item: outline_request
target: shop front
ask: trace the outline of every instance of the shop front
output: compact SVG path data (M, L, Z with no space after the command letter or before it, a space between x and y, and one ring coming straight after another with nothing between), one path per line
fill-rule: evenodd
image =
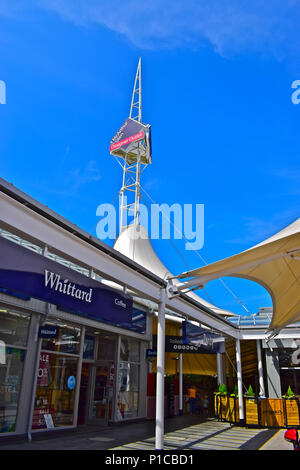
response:
M146 348L147 310L134 306L131 298L124 293L105 286L94 279L77 272L40 254L0 236L0 436L16 434L31 434L37 432L94 424L102 425L128 419L143 417L146 413L146 398L139 395L146 385L146 363L143 352Z

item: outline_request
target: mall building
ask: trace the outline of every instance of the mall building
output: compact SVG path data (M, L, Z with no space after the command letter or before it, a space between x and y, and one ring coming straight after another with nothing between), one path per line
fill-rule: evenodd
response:
M166 287L166 269L152 250L149 239L137 241L134 260L130 253L130 241L123 232L113 249L52 211L4 180L0 178L0 436L31 436L35 433L65 429L90 424L115 424L132 420L153 418L153 395L149 391L149 382L155 371L155 362L149 362L148 351L153 351L153 336L156 326L156 317L161 301L161 293ZM181 293L177 297L165 299L166 316L176 336L180 331L181 321L189 319L218 333L234 345L251 341L255 344L254 362L259 386L265 381L265 394L280 394L280 365L276 360L278 349L270 349L264 342L267 324L238 324L237 317L208 303L194 293ZM181 373L214 376L217 384L226 381L225 355L185 354L179 349L177 353L166 353L166 374L178 374L177 364L178 352L184 357ZM300 327L296 324L283 329L278 338L281 346L295 352L300 334ZM290 372L299 394L299 368L295 363ZM258 360L265 350L265 365Z

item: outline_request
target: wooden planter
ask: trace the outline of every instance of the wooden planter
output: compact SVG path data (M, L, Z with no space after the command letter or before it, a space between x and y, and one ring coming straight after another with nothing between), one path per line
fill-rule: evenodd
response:
M222 395L215 395L215 416L219 419L225 421L235 423L239 421L238 405L238 399L234 397L230 397Z
M300 427L300 403L299 398L287 399L273 399L267 398L261 399L249 397L244 397L245 423L250 426L275 427L275 428ZM215 415L219 420L235 423L239 423L239 406L238 397L231 397L223 395L215 395Z
M285 427L283 400L281 399L273 399L267 398L261 400L261 425L264 427Z
M285 412L285 427L298 426L300 426L300 417L299 400L298 398L286 399L283 398L283 404Z
M260 424L260 418L259 407L257 398L252 398L248 397L244 399L245 413L246 424L249 425L254 425L259 426Z
M238 398L234 397L228 397L228 421L234 423L240 422L239 421L239 407Z

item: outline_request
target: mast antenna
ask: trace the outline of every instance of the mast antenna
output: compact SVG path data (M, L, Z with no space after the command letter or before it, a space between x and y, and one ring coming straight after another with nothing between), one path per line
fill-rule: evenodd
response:
M151 161L151 126L147 124L142 124L142 91L141 68L141 57L138 63L132 96L129 116L117 133L111 141L110 149L110 153L115 156L123 171L122 184L119 195L119 235L130 224L139 225L140 221L140 206L141 188L140 181L142 173ZM133 217L133 221L128 221L129 217Z

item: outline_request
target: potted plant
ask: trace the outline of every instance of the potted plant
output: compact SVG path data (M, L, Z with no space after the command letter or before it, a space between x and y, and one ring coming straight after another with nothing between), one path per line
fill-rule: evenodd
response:
M297 397L296 396L293 392L290 386L289 386L286 394L281 397L283 398L288 399L292 399Z
M244 395L244 397L249 398L254 398L255 396L255 394L251 385L250 385L247 392Z
M230 395L230 397L234 398L238 397L238 388L237 383L234 388L233 394L232 392Z

